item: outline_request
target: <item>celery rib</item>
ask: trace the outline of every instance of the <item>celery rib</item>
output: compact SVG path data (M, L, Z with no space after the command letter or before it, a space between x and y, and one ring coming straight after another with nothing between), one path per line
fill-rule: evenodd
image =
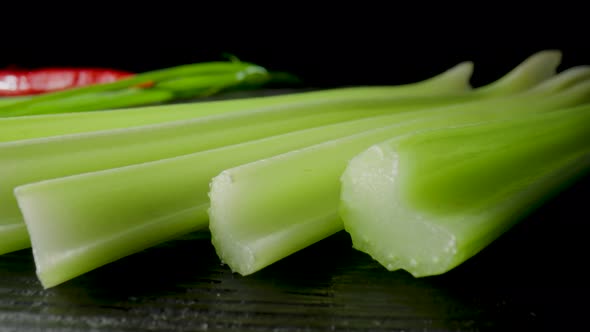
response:
M346 103L326 103L264 109L246 112L199 118L194 120L174 122L165 124L127 129L9 142L0 144L0 174L4 179L0 184L0 199L4 203L0 213L0 225L12 224L21 220L19 210L12 193L13 189L22 184L53 178L123 166L182 155L294 131L328 124L398 112L402 113L407 112L433 104L457 103L457 99L424 98L411 102L396 103L396 99L387 99L383 98ZM0 243L0 253L23 248L10 248ZM21 245L26 246L28 242L24 236Z
M420 130L439 128L512 118L534 113L548 112L590 101L590 81L568 89L553 97L522 99L520 103L492 100L487 103L467 104L459 106L453 113L451 106L442 114L427 116L423 113L413 121L405 121L387 128L340 139L226 170L212 181L211 190L210 228L213 242L218 254L235 272L245 275L253 273L296 251L304 248L311 243L343 229L341 219L336 217L339 203L339 179L349 160L373 144L386 139ZM309 221L309 227L295 227ZM278 242L267 240L262 242L258 239L274 239ZM245 253L251 253L251 257L245 258ZM288 237L284 233L291 230ZM282 251L278 256L275 251ZM329 219L321 218L329 215Z
M5 203L0 212L0 226L22 223L19 240L0 242L0 254L28 247L29 241L18 206L12 193L15 187L26 183L112 168L177 156L312 127L386 114L407 112L436 105L453 104L468 100L473 97L464 94L465 83L470 78L471 66L460 65L432 79L412 85L412 90L405 86L389 88L362 89L366 93L354 95L358 93L356 89L318 94L331 97L318 99L305 96L300 101L289 104L280 103L263 108L239 111L182 121L170 122L148 126L8 142L0 143L0 173L5 179L0 185L0 199ZM452 88L458 95L430 95L432 89L449 92ZM396 97L398 93L411 94L415 97ZM337 98L348 91L355 92ZM445 86L437 89L438 83Z
M351 235L355 248L369 254L389 270L403 269L418 277L445 273L479 252L542 202L590 169L590 133L587 129L590 124L590 104L580 107L533 116L529 118L410 134L378 144L355 157L342 175L341 212L345 228Z
M81 266L96 268L117 258L122 254L128 255L145 248L146 243L152 244L167 240L176 235L207 227L208 192L210 179L226 168L271 156L347 133L382 125L385 121L380 117L310 129L168 159L33 183L17 187L15 193L33 244L37 272L45 287L50 287L82 273ZM48 231L56 228L64 230L58 234ZM142 240L131 241L121 234ZM84 194L79 192L80 185L85 188ZM60 261L54 257L64 257Z
M271 137L173 158L33 183L17 187L15 193L33 243L33 250L40 279L45 287L49 287L121 257L189 231L207 226L207 195L210 179L225 169L337 138L411 119L417 116L406 112L367 119L350 121ZM472 67L467 63L459 66L453 75L443 74L436 85L436 78L412 85L381 89L405 95L444 95L453 94L448 100L477 102L494 94L477 90L465 93L469 86L466 82ZM357 94L358 99L344 99L349 102L355 100L360 103L362 98L371 99L370 92L375 91L373 87L320 92L316 94L333 100ZM577 95L569 90L542 104L547 108L570 103ZM555 64L554 54L546 53L546 67L540 61L534 66L528 66L528 71L535 72L540 70L547 73L547 68ZM429 111L424 103L417 108L417 99L405 98L407 104L413 104L415 109L426 108L418 113L447 111L452 104ZM527 103L548 95L545 91L534 95L514 99ZM503 100L485 105L505 106L519 103ZM514 84L514 92L525 91L522 84ZM56 228L65 230L56 234L49 231ZM540 82L529 81L531 87ZM86 189L83 193L79 191L80 186ZM290 96L294 102L299 96ZM382 130L383 138L388 137ZM306 226L302 231L310 230Z

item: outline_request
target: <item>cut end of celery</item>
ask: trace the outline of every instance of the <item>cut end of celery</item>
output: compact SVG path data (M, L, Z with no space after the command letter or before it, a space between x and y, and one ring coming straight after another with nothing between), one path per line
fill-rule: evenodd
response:
M44 204L43 200L39 200L28 192L28 186L23 186L15 188L15 195L26 223L22 224L23 228L27 229L33 245L32 251L35 262L37 276L43 288L47 289L62 283L71 278L71 275L78 275L85 272L84 266L89 262L89 259L73 268L66 263L70 258L75 257L77 253L73 251L68 251L63 254L56 255L53 247L63 245L64 241L63 236L68 231L64 229L57 229L46 219L47 213L46 208L48 204ZM56 207L58 204L49 204Z
M243 275L249 275L269 266L290 255L319 241L341 230L343 225L337 214L338 190L325 191L321 181L331 177L337 188L338 175L334 176L318 171L312 172L313 166L303 167L307 163L298 158L297 151L227 169L211 180L209 195L210 199L209 224L213 243L219 256L233 271ZM307 179L296 175L307 172ZM318 162L317 154L309 161Z
M386 150L379 146L374 146L353 158L341 178L342 188L340 213L343 220L345 229L351 236L354 248L367 253L390 271L402 269L417 277L441 274L451 269L454 264L457 252L456 238L444 228L430 223L428 216L417 214L406 206L400 196L399 187L399 164L397 152L390 150Z
M150 247L206 226L206 207L201 205L176 213L153 216L154 209L147 208L146 196L137 195L132 197L116 196L117 190L126 187L119 182L120 186L114 191L109 188L113 182L105 181L94 181L95 177L105 174L100 172L82 174L23 185L15 188L14 192L25 222L31 241L37 276L44 288L53 287L107 264ZM145 214L133 215L135 211L145 212ZM121 175L131 181L128 173ZM170 182L172 177L168 175L166 179ZM137 168L133 168L134 174L138 173ZM80 192L80 188L84 188L84 192ZM152 185L141 182L142 185ZM131 182L126 185L134 186ZM109 169L106 174L111 174Z
M211 204L209 210L210 223L209 224L213 244L218 255L222 262L230 267L233 272L238 273L243 276L251 274L256 271L255 260L252 250L235 239L232 232L227 228L231 228L231 224L226 221L230 216L231 208L225 203L232 200L231 191L224 190L227 186L231 186L233 181L232 176L228 171L222 172L212 180L209 195L211 197L215 197L215 199L211 199Z

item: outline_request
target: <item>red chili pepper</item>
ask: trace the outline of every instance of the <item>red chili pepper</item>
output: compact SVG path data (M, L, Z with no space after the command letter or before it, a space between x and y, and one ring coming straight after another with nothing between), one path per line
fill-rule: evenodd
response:
M40 68L42 69L30 70L12 69L0 70L0 96L19 96L39 94L96 84L113 82L134 75L134 73L118 70L98 68Z

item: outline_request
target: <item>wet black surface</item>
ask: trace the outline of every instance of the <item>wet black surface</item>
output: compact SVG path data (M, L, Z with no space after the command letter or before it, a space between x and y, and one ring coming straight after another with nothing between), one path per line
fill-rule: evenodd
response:
M585 327L590 287L585 272L588 253L588 214L583 202L589 193L590 178L586 178L539 210L472 259L445 275L417 279L404 272L389 272L365 255L352 249L348 234L341 232L253 275L244 277L231 273L228 267L220 264L206 232L198 232L117 261L51 289L43 290L36 278L31 253L26 250L0 256L0 331L196 331L232 329L242 331L563 331Z

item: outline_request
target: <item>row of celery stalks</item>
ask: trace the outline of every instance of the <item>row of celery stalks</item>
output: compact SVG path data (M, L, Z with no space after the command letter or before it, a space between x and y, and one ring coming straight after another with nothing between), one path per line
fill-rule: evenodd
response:
M94 105L103 99L66 91L0 105L0 219L0 254L32 247L37 274L44 288L52 287L118 259L193 231L208 229L217 254L236 274L249 275L343 229L349 233L355 248L367 253L389 270L403 269L417 277L443 274L476 254L534 209L585 174L590 168L590 66L577 66L558 72L562 52L548 49L534 54L498 80L475 89L470 83L474 65L467 61L424 81L404 85L348 87L279 95L118 109L107 103L92 113L69 107L62 100L78 99ZM165 73L169 86L194 87L227 65L229 81L264 75L264 69L249 63L193 64L190 79L174 79L179 72ZM122 82L119 87L143 83L146 77ZM87 87L85 92L104 93L104 87ZM61 114L30 115L63 110ZM157 88L159 77L149 76ZM195 253L194 265L199 263L199 253Z

